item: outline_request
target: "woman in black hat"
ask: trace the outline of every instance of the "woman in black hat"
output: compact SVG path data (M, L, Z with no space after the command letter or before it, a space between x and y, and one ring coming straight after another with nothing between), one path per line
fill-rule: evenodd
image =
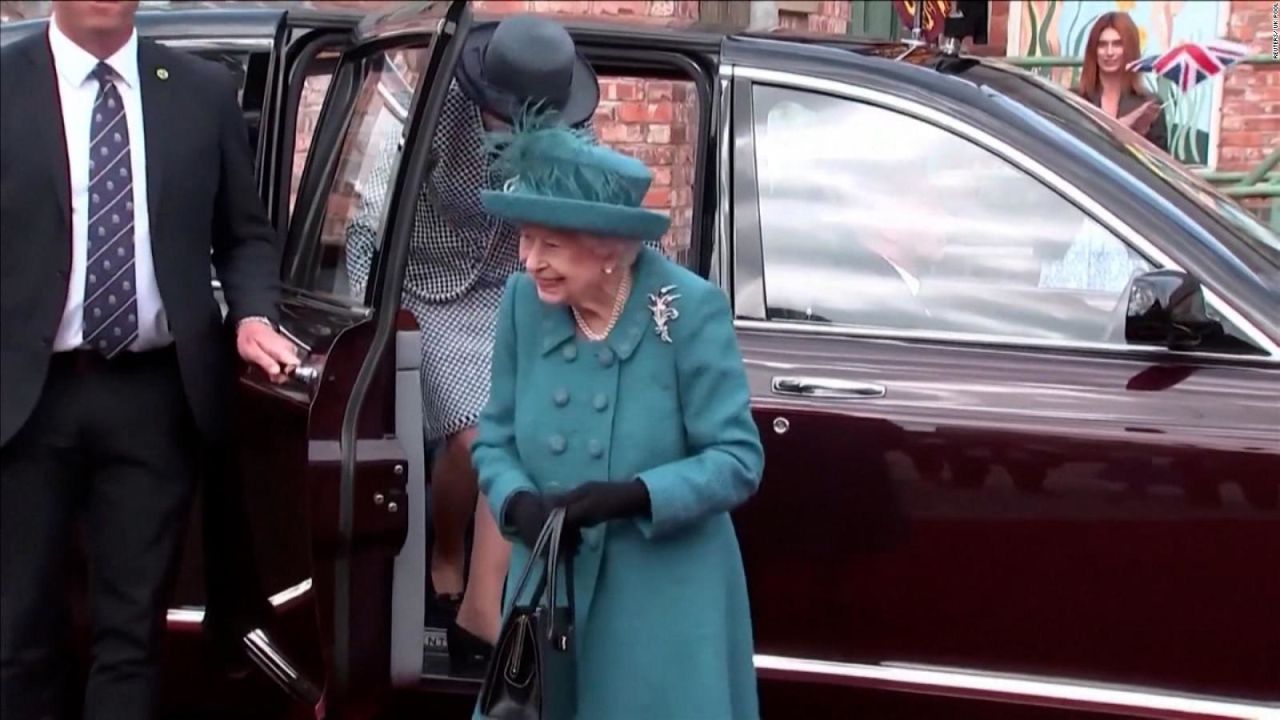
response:
M589 122L599 101L598 78L561 25L534 15L519 15L473 29L466 39L455 78L449 89L432 150L439 163L419 193L402 302L414 315L421 330L424 437L437 456L431 476L432 547L431 578L437 602L455 614L447 632L451 669L456 675L482 672L499 629L502 590L511 552L478 490L469 454L477 421L489 393L489 374L495 319L507 277L519 269L517 227L488 214L480 202L481 191L498 188L484 142L484 132L509 126L525 106L535 104L556 114L560 122L579 127ZM348 232L348 272L357 286L367 279L375 252L376 225L354 222ZM397 151L391 146L371 185L383 191L364 193L361 202L376 219ZM464 579L466 528L475 518L470 571Z

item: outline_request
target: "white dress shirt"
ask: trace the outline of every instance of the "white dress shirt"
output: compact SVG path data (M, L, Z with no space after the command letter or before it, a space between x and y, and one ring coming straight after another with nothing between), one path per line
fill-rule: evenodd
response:
M74 350L83 346L83 320L88 241L89 159L92 114L100 83L90 75L100 60L76 44L59 29L55 18L48 25L49 40L56 71L69 164L72 223L72 258L66 303L53 346L55 352ZM116 86L123 102L130 142L131 175L133 179L135 280L137 300L138 337L128 349L136 351L152 349L166 345L172 341L154 270L147 199L145 134L138 59L138 42L136 30L126 44L106 61L117 76Z

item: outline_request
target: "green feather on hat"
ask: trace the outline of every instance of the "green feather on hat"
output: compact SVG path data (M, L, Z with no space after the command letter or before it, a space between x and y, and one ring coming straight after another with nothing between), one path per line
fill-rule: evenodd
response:
M652 181L652 173L643 162L597 143L589 131L569 127L553 120L554 114L542 114L534 108L522 113L510 132L491 133L487 141L494 156L492 167L504 181L502 191L482 191L481 199L488 213L514 223L649 242L658 241L670 226L668 215L641 207Z

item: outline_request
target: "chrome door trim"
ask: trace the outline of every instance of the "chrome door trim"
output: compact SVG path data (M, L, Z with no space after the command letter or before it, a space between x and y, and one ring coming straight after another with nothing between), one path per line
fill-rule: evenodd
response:
M1027 351L1045 349L1078 352L1101 352L1139 356L1164 355L1164 360L1172 357L1190 360L1227 360L1242 364L1256 363L1270 365L1280 365L1280 356L1241 355L1198 351L1177 351L1154 345L1121 345L1102 342L1070 341L932 330L928 331L803 322L794 320L760 320L737 318L734 322L736 330L796 335L891 340L924 341L961 344L978 347L991 347Z
M926 666L882 665L835 662L756 653L754 663L760 678L875 688L1004 702L1122 714L1142 713L1149 717L1226 718L1244 720L1280 720L1280 705L1256 703L1236 699L1210 697L1135 687L1095 684L1036 676L1019 676Z
M716 117L718 121L718 131L716 195L717 200L714 237L715 247L713 253L714 271L720 287L730 299L734 298L734 276L733 272L734 230L732 223L733 155L733 122L732 103L734 66L730 64L721 64L717 80L720 91Z
M254 629L241 639L244 647L251 660L270 678L295 700L315 708L319 706L323 698L323 690L308 678L303 672L296 668L263 629Z
M298 600L312 591L313 580L309 578L297 584L272 595L269 599L270 604L276 609L285 608L293 604ZM168 608L166 619L169 624L180 625L202 625L205 615L205 609L201 607Z
M933 108L884 92L837 81L786 72L738 65L734 69L735 76L761 83L828 94L880 106L914 117L952 132L999 156L1066 197L1093 219L1133 247L1160 268L1185 270L1159 248L1086 193L1031 157L998 138ZM1280 347L1246 319L1211 288L1204 285L1206 301L1233 323L1273 360L1280 361ZM1128 346L1104 345L1109 348ZM1021 338L1009 338L1021 343Z
M237 50L260 51L272 51L275 41L270 37L159 37L152 35L150 39L171 48L189 50L196 50L233 51Z
M764 260L759 207L760 198L756 159L754 107L748 79L739 78L737 66L730 66L729 84L732 90L725 118L727 170L727 185L721 190L730 205L728 237L732 248L731 259L732 273L729 277L732 289L733 308L736 316L762 320L767 317L763 276Z

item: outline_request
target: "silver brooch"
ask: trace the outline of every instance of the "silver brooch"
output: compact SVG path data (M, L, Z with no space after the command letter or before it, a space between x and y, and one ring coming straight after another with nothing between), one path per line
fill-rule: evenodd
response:
M653 319L656 333L662 341L668 343L672 342L669 332L668 322L676 320L679 316L679 312L674 306L674 301L682 296L671 293L676 288L675 284L660 288L657 294L650 293L649 298L650 302L649 306Z

